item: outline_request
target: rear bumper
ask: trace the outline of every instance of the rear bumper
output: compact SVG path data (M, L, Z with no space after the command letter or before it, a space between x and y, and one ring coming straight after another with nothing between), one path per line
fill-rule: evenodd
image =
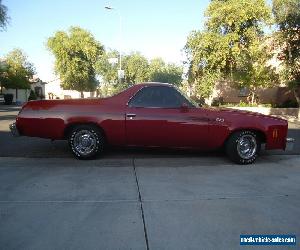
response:
M20 134L16 126L16 123L13 123L9 125L10 130L12 135L16 137L20 136Z
M293 138L286 138L286 146L285 151L292 151L294 147L295 141L295 139Z

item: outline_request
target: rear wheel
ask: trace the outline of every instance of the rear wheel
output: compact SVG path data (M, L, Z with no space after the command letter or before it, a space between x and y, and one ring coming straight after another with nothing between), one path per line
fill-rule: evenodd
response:
M99 153L103 151L104 147L104 138L102 134L99 129L95 126L89 125L78 125L71 130L68 141L72 152L77 158L82 159L90 159L94 157Z
M261 145L260 139L258 138L257 134L251 131L246 130L244 131L238 131L232 134L228 140L226 144L226 152L230 159L234 162L240 164L249 164L253 163L256 159L260 151Z

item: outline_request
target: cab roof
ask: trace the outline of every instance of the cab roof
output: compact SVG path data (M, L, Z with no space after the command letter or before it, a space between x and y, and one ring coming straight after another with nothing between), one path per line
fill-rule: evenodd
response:
M143 82L135 85L142 86L156 85L159 86L173 86L173 85L169 83L155 82Z

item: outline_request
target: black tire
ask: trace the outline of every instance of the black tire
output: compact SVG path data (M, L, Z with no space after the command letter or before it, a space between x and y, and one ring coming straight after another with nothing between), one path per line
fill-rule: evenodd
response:
M254 162L258 156L261 148L261 142L259 138L256 133L255 133L251 131L245 130L243 131L238 131L233 133L229 138L226 143L225 147L226 153L230 159L234 162L238 164L250 164Z
M71 150L75 157L79 159L90 159L95 157L104 150L105 140L105 139L101 132L96 126L90 125L78 125L74 127L73 127L69 134L68 139L69 145Z

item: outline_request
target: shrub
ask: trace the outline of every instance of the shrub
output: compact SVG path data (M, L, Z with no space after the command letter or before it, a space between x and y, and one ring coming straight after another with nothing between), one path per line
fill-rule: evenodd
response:
M224 104L223 97L217 97L219 98L214 98L212 101L211 106L216 106L214 107L222 106Z
M29 102L31 100L37 100L37 98L36 93L32 90L31 89L30 94L28 98Z
M275 106L278 108L298 108L298 103L296 101L288 99L288 100L285 101L281 104Z
M13 94L4 94L4 100L6 105L11 105L13 101Z
M252 105L249 103L245 103L247 102L239 101L241 102L237 105L235 106L242 107L250 107L254 105L252 103ZM256 104L256 106L257 106L257 105Z

